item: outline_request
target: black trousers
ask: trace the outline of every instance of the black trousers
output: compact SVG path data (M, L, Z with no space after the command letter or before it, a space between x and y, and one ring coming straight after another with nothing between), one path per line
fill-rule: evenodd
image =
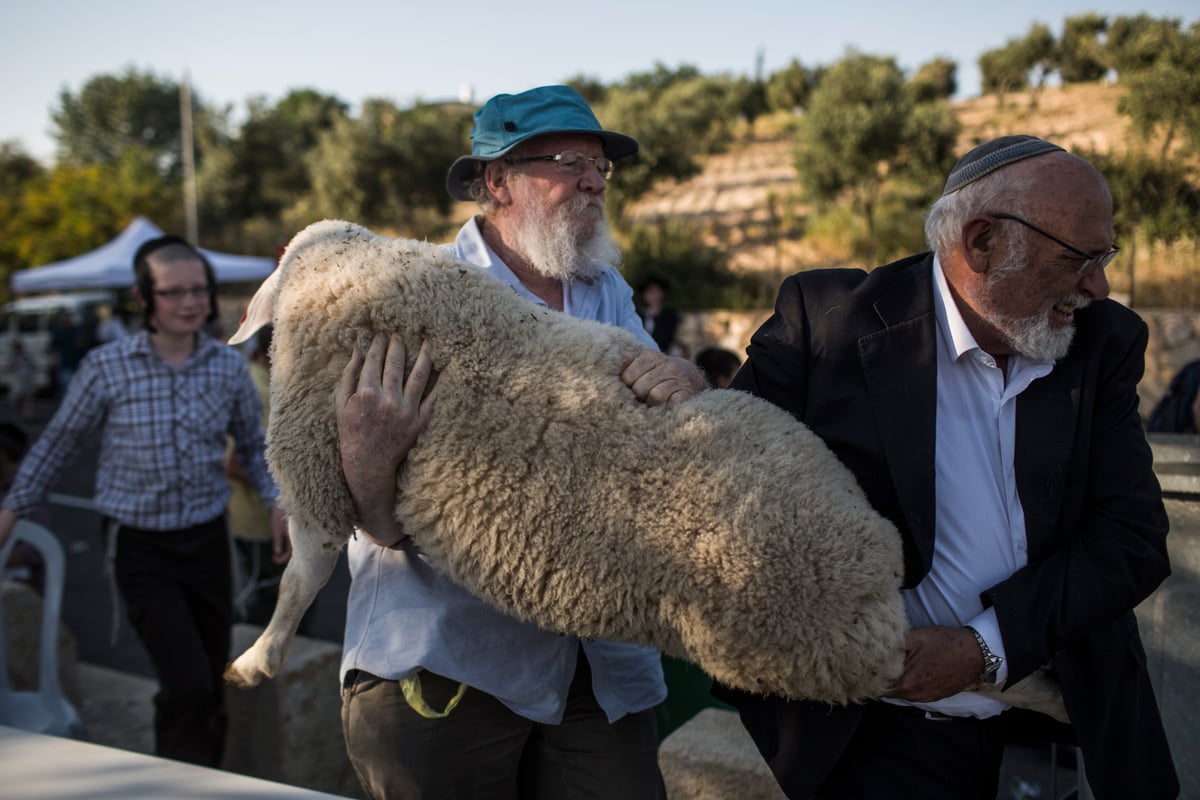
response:
M667 795L657 764L657 732L653 708L630 714L610 724L592 693L590 668L581 649L562 722L557 725L537 723L515 714L491 695L469 688L457 707L442 719L424 719L405 700L399 683L356 670L347 674L343 695L342 724L350 759L368 796L374 800L661 800ZM424 698L439 712L458 689L457 683L424 670L419 675Z
M158 756L219 768L223 753L226 723L222 674L230 653L232 620L232 559L226 522L223 515L213 521L187 529L172 531L151 531L119 526L114 565L116 582L125 603L129 619L152 662L160 687L155 699L155 749Z
M893 798L921 798L925 800L994 800L997 796L999 773L1004 747L1004 733L999 719L951 718L925 712L915 708L871 701L850 743L817 792L817 797L841 800L889 800Z

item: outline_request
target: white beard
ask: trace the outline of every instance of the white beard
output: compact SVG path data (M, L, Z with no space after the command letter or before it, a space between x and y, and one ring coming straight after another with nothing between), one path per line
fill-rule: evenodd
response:
M1018 318L993 312L996 295L1002 292L1005 283L1019 279L1027 264L1026 248L1022 246L990 274L984 286L981 298L986 321L1000 331L1008 345L1016 352L1028 358L1041 361L1056 362L1065 357L1075 334L1075 325L1057 326L1051 324L1052 308L1033 317ZM1085 296L1074 292L1058 300L1060 304L1069 305L1077 310L1086 306L1091 301Z
M512 231L512 245L540 275L568 282L578 280L591 280L599 274L604 265L619 265L622 257L603 216L603 200L591 195L579 195L565 203L549 208L544 207L537 212L525 215Z

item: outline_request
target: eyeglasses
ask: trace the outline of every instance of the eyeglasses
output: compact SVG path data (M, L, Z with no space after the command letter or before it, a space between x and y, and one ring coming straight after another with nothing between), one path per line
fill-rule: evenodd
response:
M509 164L516 164L538 162L554 162L559 170L570 175L579 176L583 175L590 166L594 165L605 180L611 179L615 166L613 161L605 157L591 157L577 151L565 151L557 154L507 159Z
M177 301L189 296L196 297L207 297L209 293L209 286L195 286L193 287L184 287L161 290L157 289L153 290L153 294L157 297L172 301Z
M1118 246L1112 245L1104 252L1097 254L1089 254L1073 246L1022 218L1012 214L984 212L996 219L1015 221L1051 240L1083 259L1083 261L1078 270L1078 276L1083 277L1096 271L1104 269L1116 256L1120 250Z

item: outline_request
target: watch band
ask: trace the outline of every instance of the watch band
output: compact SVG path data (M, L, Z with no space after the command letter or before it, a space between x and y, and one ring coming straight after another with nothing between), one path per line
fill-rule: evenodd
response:
M983 669L977 680L981 684L992 685L996 683L999 669L1003 662L1003 658L993 653L979 632L971 626L963 626L972 633L983 657Z

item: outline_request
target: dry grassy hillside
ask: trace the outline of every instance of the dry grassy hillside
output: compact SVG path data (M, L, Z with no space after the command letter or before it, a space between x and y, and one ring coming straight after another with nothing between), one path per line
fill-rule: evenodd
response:
M710 243L727 250L735 270L774 270L784 274L813 266L841 265L853 262L849 254L801 237L779 234L789 216L802 215L806 210L797 196L798 186L791 153L790 122L785 114L761 118L729 152L705 158L702 174L682 183L666 182L631 209L633 219L684 218L700 223ZM1002 104L994 95L957 102L954 107L962 127L958 152L1001 134L1027 133L1045 137L1065 146L1104 152L1151 146L1132 131L1128 118L1116 112L1122 87L1097 84L1045 89L1036 94L1019 93L1006 96ZM1148 285L1153 280L1180 288L1188 305L1200 304L1200 280L1195 275L1196 243L1170 249L1135 248L1139 285ZM1110 271L1115 291L1127 291L1129 263L1117 262Z
M1075 147L1101 152L1122 151L1131 144L1140 148L1146 145L1132 132L1128 117L1117 113L1117 103L1124 90L1120 87L1095 84L1046 89L1034 96L1028 93L1009 95L1002 106L995 96L985 96L960 102L954 106L961 126L960 152L977 143L998 136L1016 133L1029 133L1049 139L1069 149Z

